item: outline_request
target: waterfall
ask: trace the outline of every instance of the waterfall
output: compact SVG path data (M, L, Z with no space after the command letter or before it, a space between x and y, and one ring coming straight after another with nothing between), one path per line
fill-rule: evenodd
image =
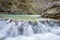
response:
M9 19L0 19L0 40L60 40L60 22L56 21L51 21L53 20L48 21L50 20L44 21L39 21L35 22L31 21L13 21Z

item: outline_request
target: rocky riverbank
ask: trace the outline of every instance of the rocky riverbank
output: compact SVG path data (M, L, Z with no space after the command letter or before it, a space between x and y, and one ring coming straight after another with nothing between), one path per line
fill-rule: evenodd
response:
M48 18L59 19L60 19L60 2L55 2L51 4L53 4L53 5L46 9L44 13L42 13L42 17Z

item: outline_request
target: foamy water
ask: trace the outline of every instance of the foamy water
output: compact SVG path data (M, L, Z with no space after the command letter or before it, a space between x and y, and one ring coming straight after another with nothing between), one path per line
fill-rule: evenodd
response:
M18 21L6 20L2 19L1 21L0 19L0 40L60 40L60 22L52 21L39 21L35 22L29 21Z

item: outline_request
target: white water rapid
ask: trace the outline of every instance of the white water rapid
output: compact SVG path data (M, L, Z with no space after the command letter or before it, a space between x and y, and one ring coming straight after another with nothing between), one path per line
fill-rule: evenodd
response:
M29 21L14 21L7 19L0 19L0 40L60 40L60 22L56 21L51 21L53 20L48 21L50 20L46 21L39 21L35 22Z

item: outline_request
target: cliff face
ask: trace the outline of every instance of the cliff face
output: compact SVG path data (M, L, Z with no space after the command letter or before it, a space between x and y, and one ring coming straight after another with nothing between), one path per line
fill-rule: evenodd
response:
M32 8L33 11L37 12L38 14L41 14L43 12L43 10L47 9L52 4L53 1L52 0L32 0L32 2L30 4L32 7L29 7L29 8ZM31 4L32 4L32 5ZM33 8L32 7L33 7ZM33 9L34 9L34 10Z
M0 0L0 12L21 12L19 13L27 11L28 10L27 7L27 2L29 1L25 0Z
M6 11L16 12L20 12L33 13L34 12L35 13L36 11L37 14L40 13L49 6L52 2L52 0L0 0L0 10L3 11L1 10Z
M24 14L38 14L42 16L42 17L51 18L59 18L60 20L60 0L0 0L0 12L14 12L12 13L18 12Z

